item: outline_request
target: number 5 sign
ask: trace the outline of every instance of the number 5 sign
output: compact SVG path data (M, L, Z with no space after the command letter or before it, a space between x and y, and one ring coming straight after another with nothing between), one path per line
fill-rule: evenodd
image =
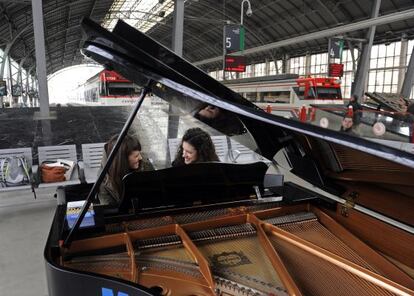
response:
M244 49L244 27L240 25L226 25L224 28L224 50L225 54L234 53L234 52L243 51Z

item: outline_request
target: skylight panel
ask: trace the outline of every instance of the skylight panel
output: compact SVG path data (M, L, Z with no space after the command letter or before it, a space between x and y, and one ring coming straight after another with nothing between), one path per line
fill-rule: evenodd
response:
M157 0L115 0L104 20L102 25L109 30L112 31L118 19L121 19L127 23L143 32L150 30L154 26L159 23L164 23L164 19L174 11L174 0L168 0L161 1Z

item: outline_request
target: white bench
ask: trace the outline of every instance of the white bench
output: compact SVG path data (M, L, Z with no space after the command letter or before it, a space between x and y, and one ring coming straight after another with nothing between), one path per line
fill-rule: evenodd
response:
M11 157L15 157L24 156L27 162L29 173L31 172L32 166L32 149L27 147L25 148L1 149L0 150L0 158ZM31 189L31 184L26 184L28 185L13 186L0 188L0 191L11 191L20 190ZM0 178L4 177L3 176L3 173L0 168ZM32 180L32 176L30 173L30 177ZM30 182L32 181L31 179Z
M96 181L98 172L99 172L104 151L104 147L105 143L90 143L81 145L82 149L82 161L79 161L79 169L82 182L90 183L94 183Z
M57 186L68 185L81 184L79 177L77 162L76 147L75 145L62 145L60 146L38 146L38 156L39 166L45 161L55 161L58 159L63 159L70 160L74 162L74 166L72 174L70 179L62 182L46 183L41 183L41 173L38 168L36 168L38 179L39 184L38 185L39 188L52 187Z
M227 147L227 143L226 136L212 136L211 138L213 143L215 147L216 153L219 158L221 162L226 162L228 149ZM178 148L181 142L181 138L170 138L172 139L168 139L168 145L170 158L171 162L175 159Z

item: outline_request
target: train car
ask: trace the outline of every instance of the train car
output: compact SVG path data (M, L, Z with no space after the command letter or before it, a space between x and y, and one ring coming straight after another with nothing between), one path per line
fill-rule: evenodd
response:
M240 94L260 107L265 108L270 105L274 113L281 115L288 115L302 106L319 105L343 105L344 103L341 92L341 81L335 78L311 77L305 77L301 78L295 74L284 74L278 75L233 80L225 81L224 84L236 92Z
M79 87L77 92L78 96L77 102L80 103L90 105L101 105L105 106L118 105L132 105L138 98L140 89L137 85L126 79L116 72L115 71L103 70L87 80L84 84Z

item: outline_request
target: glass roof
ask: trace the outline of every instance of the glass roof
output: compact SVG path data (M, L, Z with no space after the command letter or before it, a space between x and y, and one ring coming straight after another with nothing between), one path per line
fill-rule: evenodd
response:
M163 23L165 18L174 10L174 0L115 0L111 8L103 21L102 25L109 30L112 31L118 19L121 19L127 23L143 32L150 30L156 23Z

